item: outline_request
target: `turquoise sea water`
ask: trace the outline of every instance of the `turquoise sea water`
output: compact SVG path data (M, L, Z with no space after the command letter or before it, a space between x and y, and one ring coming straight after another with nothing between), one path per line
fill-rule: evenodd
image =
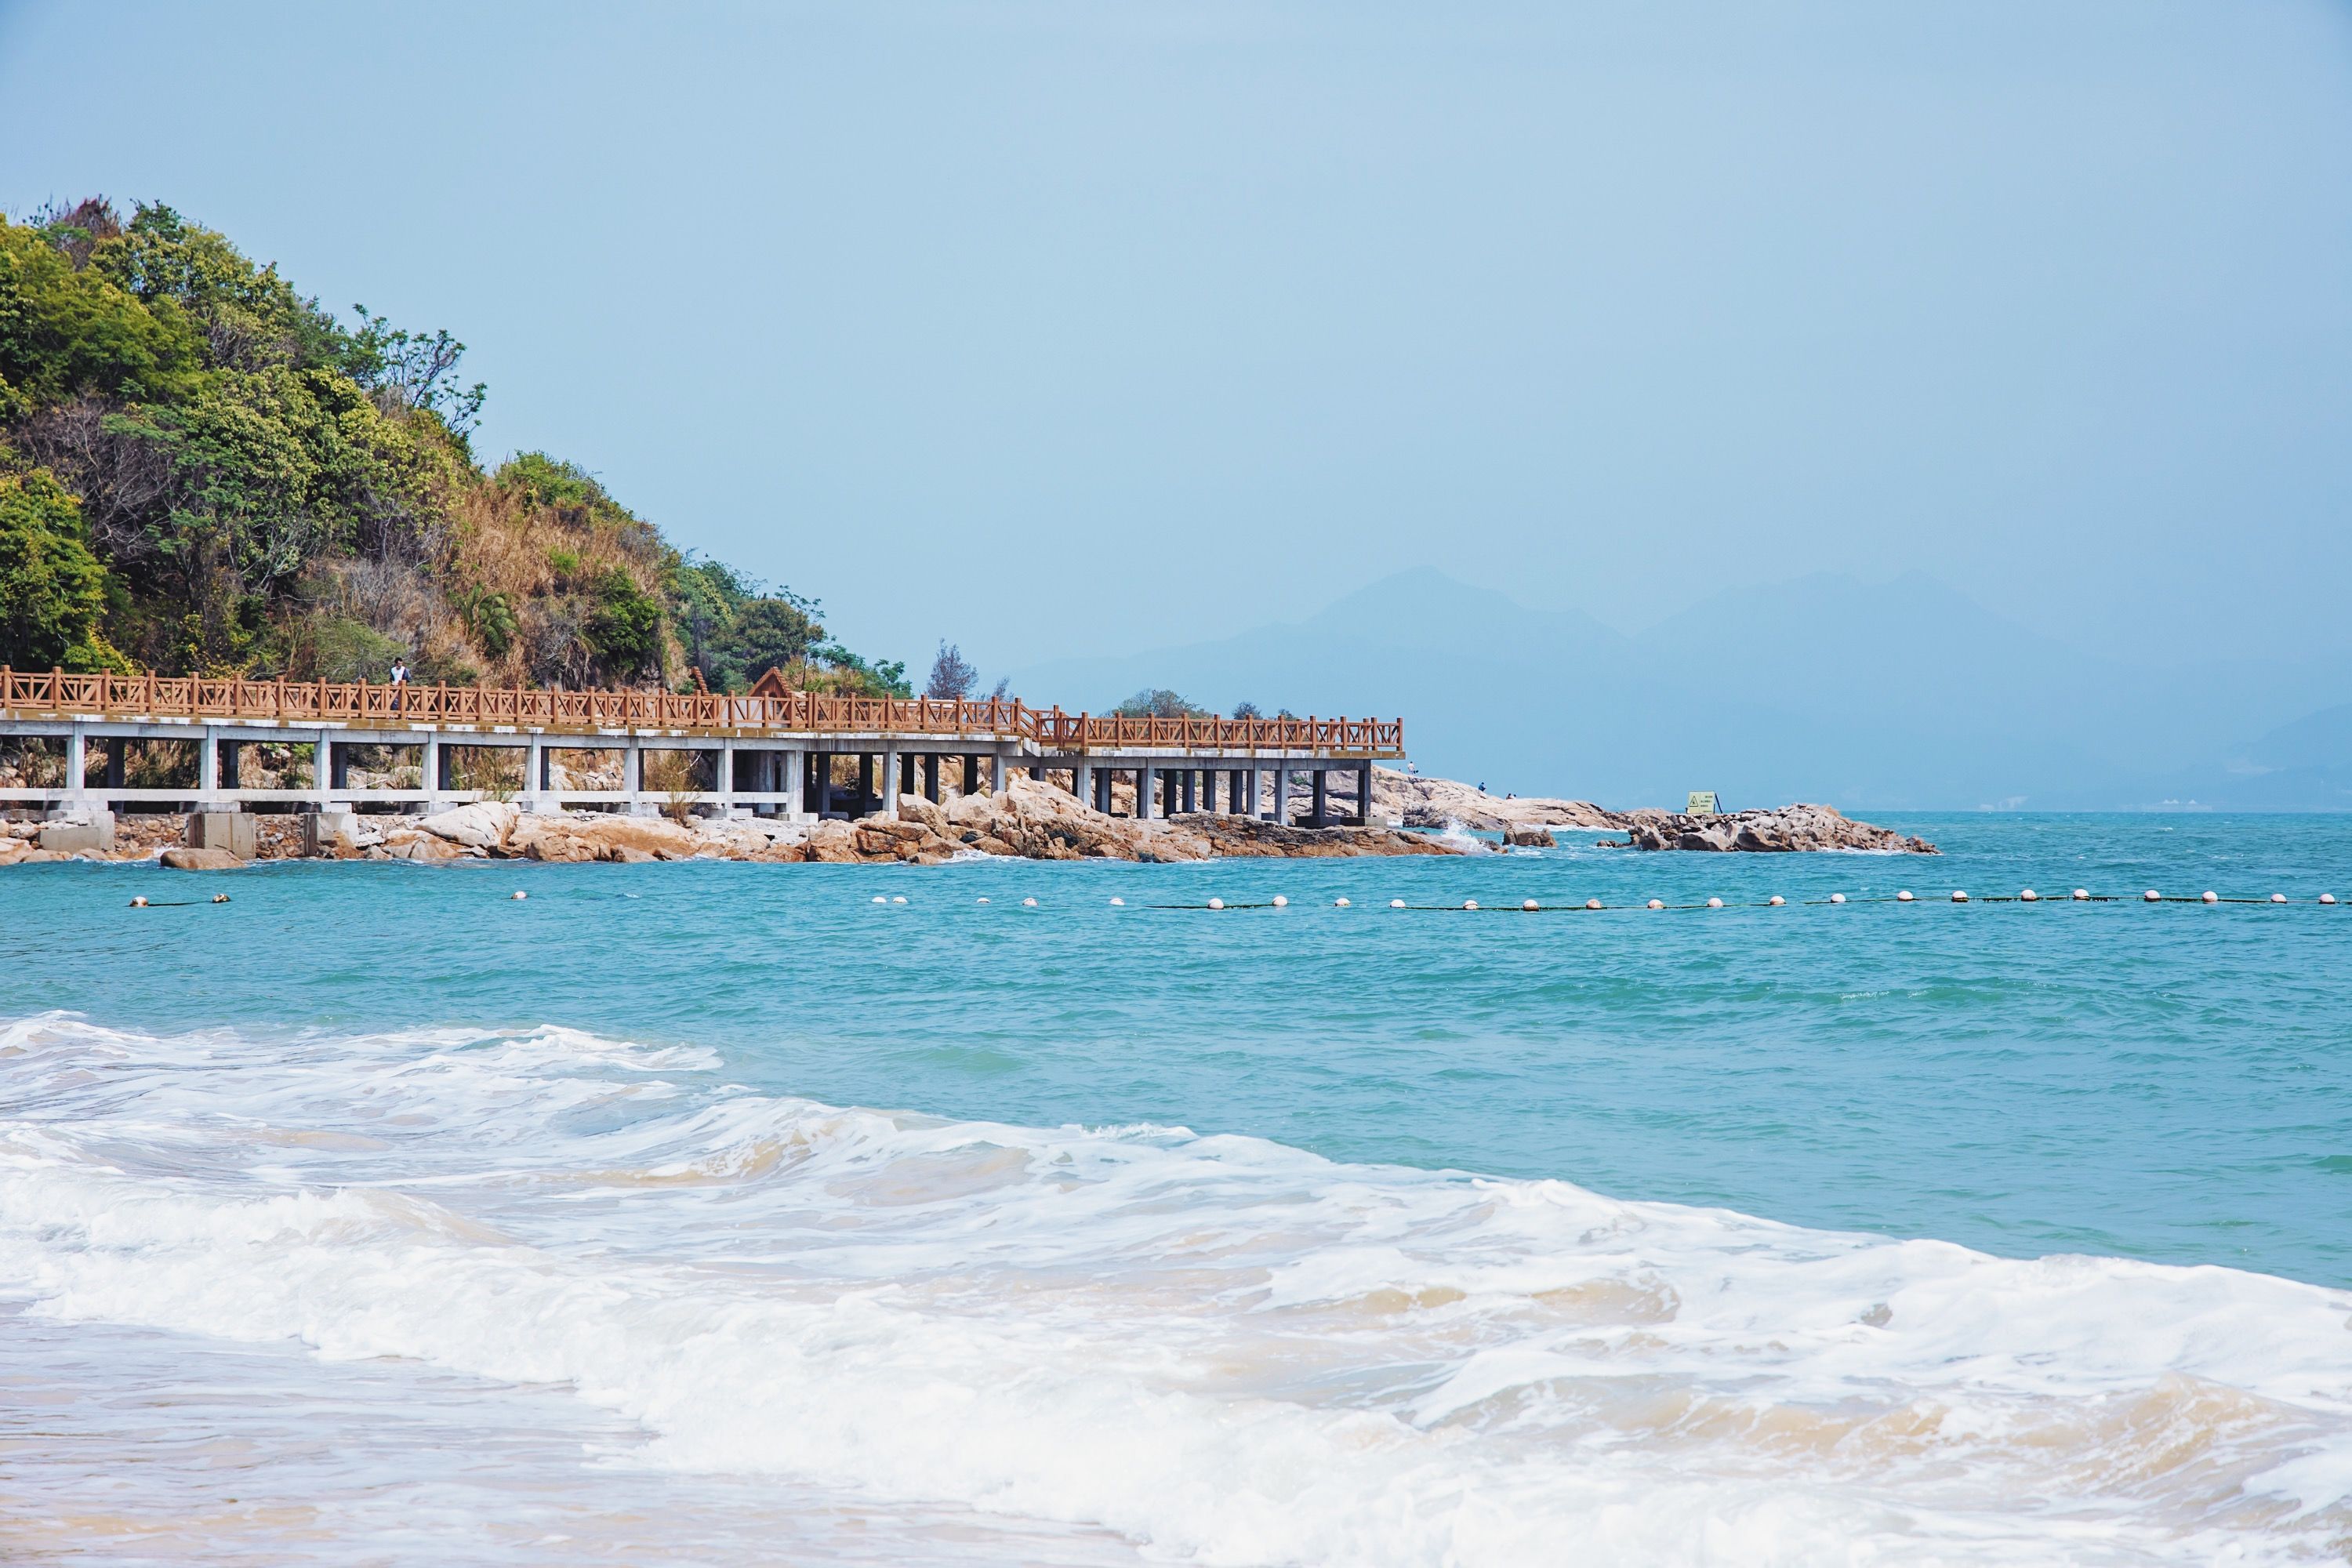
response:
M1156 1122L1263 1136L1339 1159L1567 1179L1610 1194L1723 1205L1804 1225L1939 1237L2011 1256L2080 1249L2352 1284L2352 906L2315 907L2320 891L2352 899L2352 826L2334 816L1959 816L1900 821L1944 847L1941 858L1637 856L1577 843L1543 856L1144 866L982 862L930 870L701 863L625 868L281 864L217 884L155 869L27 868L0 880L0 1016L69 1008L106 1024L163 1031L226 1024L266 1032L563 1025L637 1041L709 1045L742 1081L833 1102L1045 1124ZM1952 889L2008 895L2022 889L2290 897L2287 909L1947 904ZM1886 896L1906 886L1920 905L1521 916L1493 905ZM205 897L229 886L232 905L126 911L129 896ZM1261 901L1282 893L1287 910L1163 912L1147 904ZM1489 905L1478 915L1389 911L1395 899Z
M892 1542L887 1559L1079 1560L1132 1550L1206 1561L1510 1562L1537 1560L1507 1521L1561 1509L1606 1561L2326 1559L2352 1486L2352 1332L2271 1342L2307 1309L2314 1323L2352 1286L2352 829L2332 817L1960 816L1891 824L1940 843L1943 857L1635 855L1565 842L1540 855L1149 866L974 861L942 868L271 865L221 879L140 868L28 867L0 876L0 1017L17 1021L5 1110L16 1159L1 1253L22 1318L14 1365L47 1363L21 1336L162 1335L121 1353L165 1363L229 1345L284 1345L302 1367L384 1355L503 1391L573 1386L596 1420L646 1434L670 1507L725 1561L729 1510L773 1521L714 1477L823 1488L829 1507L973 1510ZM1469 1466L1385 1526L1363 1510L1438 1460L1362 1478L1324 1517L1290 1500L1249 1516L1206 1447L1137 1455L1162 1483L1138 1490L1108 1481L1074 1455L999 1471L996 1448L913 1458L844 1427L821 1455L764 1433L762 1412L812 1399L792 1430L1075 1375L1046 1349L883 1352L829 1320L777 1332L801 1372L761 1402L615 1373L598 1394L595 1356L672 1368L712 1325L622 1317L651 1349L570 1298L516 1307L601 1350L488 1349L357 1280L449 1270L433 1289L463 1300L492 1230L540 1268L668 1303L683 1280L724 1279L733 1323L911 1279L938 1285L901 1327L1066 1336L1149 1356L1105 1388L1060 1390L990 1442L1089 1449L1180 1414L1104 1413L1135 1390L1450 1434L1444 1464ZM1937 1309L1938 1339L1895 1343L1970 1253L2224 1266L2323 1289L2098 1263L2095 1303L2063 1330L1989 1258L1966 1262L1973 1300ZM361 1193L435 1205L426 1250L361 1254L380 1220L249 1217ZM1237 1215L1362 1200L1402 1218L1377 1245L1304 1216L1217 1244L1180 1288L1165 1271ZM1854 1409L1974 1434L1841 1469ZM2131 1399L2214 1431L2175 1469L2134 1448ZM835 1107L912 1112L819 1174ZM2072 889L2289 898L2285 906L2072 903ZM768 1226L839 1226L871 1250L770 1256ZM1680 1370L1590 1362L1706 1331ZM1535 1279L1631 1228L1649 1237L1598 1273ZM1756 1436L1748 1401L1832 1425L1814 1439ZM1271 1310L1390 1309L1266 1339ZM1559 1203L1563 1228L1504 1234L1493 1205ZM1796 1288L1843 1258L1893 1260L1873 1283ZM1803 1335L1893 1336L1859 1371ZM1492 1373L1485 1357L1587 1346L1539 1374ZM310 1282L267 1310L247 1300L253 1268ZM110 1239L99 1214L168 1205L154 1230ZM1781 908L1649 911L1635 905L1786 896ZM748 1207L677 1195L678 1170L717 1182ZM548 1171L636 1173L547 1195ZM2013 1453L1983 1433L2060 1419ZM1132 1159L1171 1163L1111 1205ZM837 1538L798 1539L798 1557L855 1556ZM1697 1303L1707 1290L1746 1304L1718 1324ZM481 1521L453 1504L451 1536L480 1543Z

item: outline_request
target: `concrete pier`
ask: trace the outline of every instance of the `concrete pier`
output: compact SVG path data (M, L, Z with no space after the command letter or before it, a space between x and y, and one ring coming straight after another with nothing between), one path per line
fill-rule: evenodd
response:
M19 764L0 780L0 810L204 812L436 811L477 799L509 799L530 811L586 808L650 814L683 801L697 810L796 819L894 813L898 795L1002 790L1010 769L1060 782L1100 810L1111 809L1113 777L1133 786L1134 813L1142 819L1210 810L1265 815L1264 774L1273 773L1273 815L1286 814L1290 774L1310 774L1314 824L1361 821L1369 810L1371 762L1402 758L1402 721L1363 720L1162 720L1075 715L1009 702L842 698L775 690L746 697L629 691L562 692L0 672L0 743ZM692 789L651 788L646 765L649 752L692 752Z

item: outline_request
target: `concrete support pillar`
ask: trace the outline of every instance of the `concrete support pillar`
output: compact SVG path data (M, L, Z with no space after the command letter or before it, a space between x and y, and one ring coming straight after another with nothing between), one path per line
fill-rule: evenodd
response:
M1178 808L1184 813L1192 813L1196 808L1196 798L1198 788L1199 770L1187 768L1181 773L1181 798Z
M1107 765L1095 768L1096 808L1106 815L1110 814L1114 802L1115 772Z
M1135 815L1136 820L1150 820L1157 815L1154 797L1159 771L1150 763L1141 763L1136 770L1137 779Z
M1368 762L1360 765L1358 771L1357 789L1359 819L1361 825L1368 826L1372 826L1372 764Z
M332 732L321 729L313 736L311 767L310 794L318 810L322 812L328 809L335 784L332 758Z
M852 815L861 816L871 813L877 796L875 780L875 754L860 752L858 756L858 795Z
M217 779L219 787L225 792L241 789L241 763L244 742L236 741L221 741L219 744L217 765Z
M722 739L717 761L716 776L714 780L715 807L719 817L722 820L734 816L736 743L732 739Z
M805 801L805 779L806 753L797 749L782 752L782 765L783 771L780 792L787 796L789 804L784 809L788 811L804 811L808 809Z
M69 727L66 747L64 787L69 801L81 802L87 800L87 738L84 725L75 722Z
M923 792L924 797L932 804L939 804L941 795L941 784L940 780L942 759L939 752L924 753L921 758Z
M1000 753L991 758L991 786L993 793L1002 794L1005 789L1007 770L1006 759Z
M814 780L814 808L821 816L832 814L838 809L835 802L834 759L832 753L817 752L812 754L808 764L816 770Z
M200 808L215 803L220 784L219 764L220 759L220 745L215 730L208 725L203 729L198 743L196 779L196 791Z
M907 781L901 779L901 754L892 750L885 752L882 774L889 793L887 798L882 804L880 815L886 818L896 819L898 813L898 795Z
M534 734L529 738L525 752L520 807L524 811L538 813L548 809L542 795L547 788L547 751L543 735Z
M633 738L626 742L624 750L624 788L628 797L623 809L626 815L645 815L651 809L650 805L640 799L644 787L644 749L640 742Z
M1072 794L1090 807L1098 807L1098 798L1096 794L1093 770L1089 763L1082 761L1073 766Z
M109 790L120 790L125 787L127 739L121 737L108 737L103 740L104 758L104 787Z
M1328 769L1318 767L1312 772L1312 795L1309 826L1319 828L1328 826Z

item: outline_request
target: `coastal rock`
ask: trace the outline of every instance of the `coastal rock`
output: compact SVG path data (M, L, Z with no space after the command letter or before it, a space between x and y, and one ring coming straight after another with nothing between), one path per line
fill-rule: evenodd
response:
M247 863L226 848L176 847L163 850L159 858L162 865L169 868L193 871L237 869Z
M1647 850L1683 850L1714 852L1782 852L1853 850L1932 854L1940 853L1932 843L1870 824L1851 820L1829 805L1800 804L1774 809L1697 816L1654 811L1629 813L1625 826L1633 848Z
M423 818L416 826L425 832L469 848L489 851L499 849L504 845L520 814L512 804L485 801L463 805Z
M1202 814L1180 816L1172 823L1203 838L1215 857L1328 858L1366 856L1453 856L1463 851L1418 834L1385 827L1334 827L1319 829L1296 827L1249 818Z
M1460 781L1406 773L1396 769L1374 768L1374 817L1411 827L1442 829L1454 826L1479 831L1502 832L1513 826L1566 826L1622 830L1624 816L1586 801L1548 797L1497 797Z
M1533 826L1513 825L1504 828L1504 842L1507 847L1551 848L1557 847L1556 837L1548 828Z

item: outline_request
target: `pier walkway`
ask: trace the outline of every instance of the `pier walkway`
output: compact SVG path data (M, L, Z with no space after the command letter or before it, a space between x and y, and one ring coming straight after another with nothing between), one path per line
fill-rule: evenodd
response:
M1371 764L1403 758L1402 720L1153 718L1073 714L1016 701L845 697L782 689L771 675L751 695L250 680L0 670L0 808L220 811L435 810L481 798L512 799L532 811L583 807L647 812L681 806L805 819L895 814L897 795L1002 787L1008 769L1023 769L1109 810L1115 777L1129 783L1137 816L1209 810L1273 817L1308 774L1308 826L1360 822L1370 817Z

